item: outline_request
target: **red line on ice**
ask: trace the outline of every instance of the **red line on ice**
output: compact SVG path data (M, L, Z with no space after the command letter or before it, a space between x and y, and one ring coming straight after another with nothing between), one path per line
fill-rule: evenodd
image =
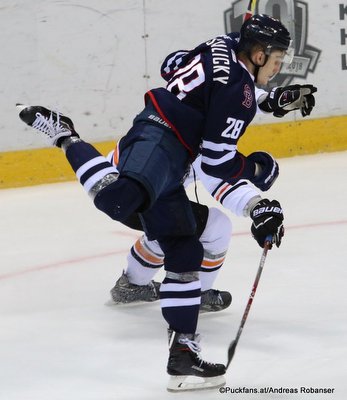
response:
M122 254L126 254L130 249L122 249L109 252L86 256L53 263L49 264L45 264L40 266L36 266L19 271L7 273L0 275L0 280L4 280L16 277L30 273L53 268L58 268L66 266L72 264L77 264L84 261L89 261L93 259L97 259ZM310 223L299 225L290 226L285 228L287 230L305 229L310 228L323 227L330 226L343 225L347 224L347 220L342 220L340 221L331 221L316 223ZM250 235L249 231L242 232L237 232L232 235L236 236ZM139 235L134 233L128 232L127 236L133 237L134 241ZM124 232L119 232L115 231L114 233L119 234L124 236Z

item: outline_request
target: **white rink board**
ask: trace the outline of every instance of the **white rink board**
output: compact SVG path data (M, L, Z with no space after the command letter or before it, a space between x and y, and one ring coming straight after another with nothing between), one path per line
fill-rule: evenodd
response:
M178 0L174 2L166 0L79 0L75 1L33 0L2 0L0 11L2 61L0 65L0 98L1 120L0 151L44 147L42 141L33 133L23 134L24 127L18 118L14 103L40 104L55 108L73 117L77 129L87 141L97 142L111 140L124 134L128 130L135 115L143 107L143 95L147 89L164 84L159 75L159 67L165 56L174 50L191 48L201 42L224 32L224 12L233 6L243 9L249 0L216 0ZM292 0L259 0L262 7L279 4L288 9L306 5L307 17L307 45L320 50L316 69L305 78L296 78L293 82L301 83L307 81L318 86L317 103L312 119L347 114L345 95L347 87L347 69L343 69L342 57L346 55L345 33L347 13L347 4L338 0L318 0L307 2ZM297 117L293 113L281 121L290 121ZM264 123L263 119L257 117L255 123Z

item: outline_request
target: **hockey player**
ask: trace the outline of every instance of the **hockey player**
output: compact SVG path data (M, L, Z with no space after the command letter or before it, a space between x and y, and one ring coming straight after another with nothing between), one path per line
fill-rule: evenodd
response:
M200 272L201 290L201 297L200 312L224 310L231 304L231 296L229 292L212 289L213 283L219 270L223 264L230 240L231 224L227 216L217 209L212 207L208 212L207 207L196 203L192 203L193 212L198 223L198 237L203 230L201 241L204 247L204 257ZM128 262L126 269L111 290L111 297L115 305L143 301L154 301L159 299L159 291L160 283L152 280L157 271L163 266L164 255L157 241L149 241L145 234L132 246L127 258ZM282 117L290 111L300 108L303 116L309 115L314 106L314 98L313 94L317 89L311 85L292 85L284 87L276 87L269 93L255 86L255 97L258 107L257 111L261 113L272 113L276 117ZM200 166L201 155L193 162L193 168L197 176L203 176L202 182L212 194L219 187L228 187L228 191L223 195L222 200L228 195L228 199L224 202L230 210L238 215L241 215L240 208L245 207L244 215L249 216L249 207L246 201L250 201L252 196L260 202L261 198L258 193L243 181L241 186L232 186L223 181L203 173ZM162 66L162 77L168 81L171 73L177 71L184 56L191 53L181 50L168 56ZM143 230L140 221L136 216L132 216L129 226L133 229ZM111 164L117 166L118 154L117 149L110 153L108 157ZM213 261L217 254L219 257ZM217 195L217 200L221 199Z
M204 256L199 274L201 285L201 294L200 313L220 311L225 309L231 304L232 296L228 291L220 291L212 288L218 273L224 262L231 238L232 224L228 217L218 209L213 207L209 208L201 204L191 202L192 209L197 225L197 234L204 248ZM148 239L145 234L135 242L127 256L127 266L111 291L111 304L124 304L140 302L150 302L159 300L160 283L153 280L154 276L164 265L164 255L157 241ZM235 214L239 216L249 216L252 206L260 201L261 197L255 189L245 181L232 185L219 179L206 175L201 169L201 155L199 155L192 164L189 175L184 182L185 187L197 177L214 198ZM284 88L276 88L277 92L281 91L281 98L286 99L294 95L300 86L292 85ZM142 225L136 213L126 221L126 225L133 229L142 231ZM267 91L255 87L255 97L258 104L269 95ZM119 156L117 148L107 156L110 163L116 167ZM275 117L283 117L288 111L281 109L275 113ZM309 92L315 89L310 85L305 85ZM312 107L315 100L312 96L310 102ZM265 111L258 108L258 112L265 113ZM180 51L178 55L182 56L184 52Z
M197 236L191 207L181 182L189 163L201 152L201 168L206 173L233 185L241 179L247 179L261 190L268 190L278 176L278 164L269 154L257 151L246 157L237 151L237 143L254 116L256 109L254 82L265 85L280 68L290 44L290 35L281 22L265 15L256 15L243 24L240 34L221 36L204 43L177 59L177 53L166 61L163 69L168 81L167 87L147 91L145 109L135 118L132 128L120 141L119 173L97 150L78 136L70 119L39 106L26 107L19 113L23 121L47 135L51 144L63 149L80 182L93 199L95 206L115 220L123 222L133 214L138 213L145 232L150 240L156 239L164 253L166 275L160 287L162 313L169 326L170 344L167 372L171 377L167 389L177 391L219 386L224 384L225 365L206 362L199 357L200 348L196 333L201 291L199 271L203 256L203 248ZM278 246L283 233L283 213L277 201L262 200L251 209L253 236L260 242L270 233ZM300 108L303 114L308 114L313 106L313 90L307 86L288 90L290 95L283 98L281 90L270 93L261 104L266 111L278 114Z

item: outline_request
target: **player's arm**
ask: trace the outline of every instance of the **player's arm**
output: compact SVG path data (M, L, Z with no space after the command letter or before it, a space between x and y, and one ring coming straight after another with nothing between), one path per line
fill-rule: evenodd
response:
M196 176L201 182L205 188L211 195L213 198L234 214L238 216L250 216L250 210L251 200L254 199L255 203L252 205L255 205L257 201L261 200L261 197L258 190L257 190L245 180L241 180L234 184L230 183L209 175L202 171L201 166L201 155L194 162L191 169L194 170Z
M208 175L222 180L231 184L234 184L243 179L248 180L261 190L266 191L270 188L277 178L279 173L279 167L276 161L270 154L260 151L255 152L246 157L237 150L237 142L244 132L246 123L242 120L231 117L221 117L218 122L214 121L215 125L209 128L202 143L201 155L202 153L201 167L204 173Z
M283 213L280 204L277 200L273 200L263 199L255 188L245 181L240 181L234 185L216 178L206 175L201 168L201 157L200 157L192 164L196 174L208 192L219 202L226 208L238 216L251 217L252 221L251 230L253 236L262 248L265 242L265 238L270 234L273 238L273 242L279 247L284 233L283 222Z

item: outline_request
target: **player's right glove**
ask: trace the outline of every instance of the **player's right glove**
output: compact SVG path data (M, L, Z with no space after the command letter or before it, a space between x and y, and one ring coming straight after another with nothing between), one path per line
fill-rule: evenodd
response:
M274 87L259 105L259 108L263 111L273 113L274 116L280 118L287 114L288 112L300 109L302 116L304 117L309 116L315 104L315 99L313 95L318 89L312 85L308 84L302 85L296 84L283 87Z
M267 236L270 235L272 236L272 243L275 243L278 248L281 244L281 240L284 234L283 219L283 212L280 203L276 200L271 201L267 199L262 199L255 205L250 214L253 221L251 228L252 235L258 243L260 247L264 248L265 241Z

